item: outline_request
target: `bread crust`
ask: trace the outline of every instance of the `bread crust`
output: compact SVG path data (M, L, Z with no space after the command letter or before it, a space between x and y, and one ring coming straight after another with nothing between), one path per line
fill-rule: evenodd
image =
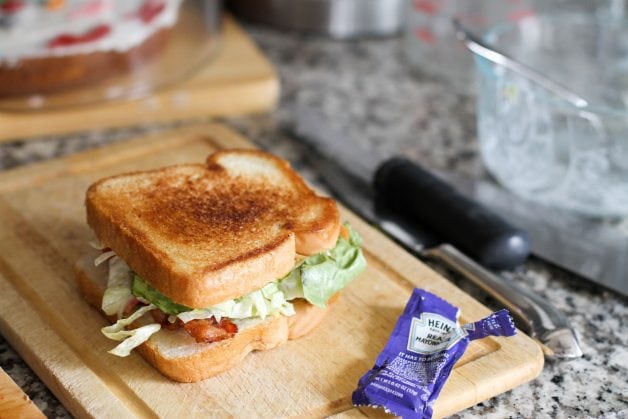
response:
M183 330L173 331L161 330L136 349L140 355L166 377L179 382L196 382L218 374L235 366L251 352L257 350L268 350L281 345L291 339L299 338L311 332L324 319L330 307L337 299L339 295L335 295L326 308L315 307L304 300L294 300L295 316L273 316L257 323L240 329L234 337L211 344L198 344ZM91 252L76 263L74 270L80 290L86 300L103 314L100 308L107 279L106 263L94 268L93 261L97 253ZM116 321L115 316L105 316L111 323ZM178 345L182 348L179 352L175 349Z
M196 308L207 307L245 294L286 275L293 267L296 254L315 254L335 246L340 228L340 218L338 208L333 200L316 195L286 161L265 152L254 150L226 150L209 155L206 165L178 165L155 170L125 174L103 179L89 187L86 197L87 221L101 242L115 251L149 284L177 303Z

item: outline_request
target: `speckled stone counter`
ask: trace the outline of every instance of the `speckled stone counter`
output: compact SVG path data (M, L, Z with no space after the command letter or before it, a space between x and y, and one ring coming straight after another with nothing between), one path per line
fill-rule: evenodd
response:
M373 40L348 43L301 36L292 36L266 29L250 28L252 34L279 69L282 80L282 99L278 111L271 115L229 119L229 124L265 148L290 159L309 180L318 184L318 179L305 150L285 133L297 104L305 104L318 110L355 141L360 141L381 157L402 153L429 167L454 171L475 177L486 176L478 156L475 132L473 100L451 92L446 85L414 74L404 63L399 39ZM504 273L509 279L528 287L549 300L566 313L577 331L585 357L567 362L547 362L543 372L536 380L460 413L454 417L524 417L528 418L583 417L628 418L628 300L600 289L579 278L533 257L529 262L515 271ZM95 132L87 134L12 142L0 145L0 169L6 169L125 139L143 132L161 130L165 125ZM49 417L67 417L68 413L0 335L0 364ZM460 279L454 279L460 287L490 306L498 306Z

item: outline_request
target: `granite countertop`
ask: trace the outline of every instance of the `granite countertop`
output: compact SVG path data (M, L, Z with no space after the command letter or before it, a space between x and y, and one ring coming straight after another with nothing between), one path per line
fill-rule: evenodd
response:
M373 152L383 156L402 153L431 168L454 171L472 177L486 177L478 153L475 131L474 100L451 92L447 85L414 74L403 62L400 39L339 42L299 35L289 36L272 30L250 27L251 33L278 68L282 79L282 97L278 112L268 115L228 119L228 123L263 147L289 159L315 184L319 181L302 147L289 139L282 128L291 120L296 104L305 104L318 110L354 140L361 141ZM504 274L511 280L529 288L552 302L567 315L577 331L585 356L577 360L548 362L537 379L458 414L453 417L594 417L617 418L628 417L628 305L626 299L598 288L578 277L532 257L523 267ZM136 134L163 129L172 125L155 126L99 131L86 134L11 142L0 145L0 169L6 169L125 139ZM49 417L65 417L69 414L0 335L0 365ZM455 278L460 287L490 306L498 306L468 284Z

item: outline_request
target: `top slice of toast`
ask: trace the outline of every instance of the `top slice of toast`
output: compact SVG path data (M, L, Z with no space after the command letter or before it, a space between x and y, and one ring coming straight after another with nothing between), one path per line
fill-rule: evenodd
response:
M86 197L87 220L101 242L119 255L148 283L175 302L194 308L208 307L232 298L237 298L285 275L293 268L296 254L310 255L329 249L335 245L340 229L339 213L334 200L316 195L286 161L265 152L253 150L227 150L214 153L207 158L206 164L178 165L155 170L125 174L102 179L89 187Z

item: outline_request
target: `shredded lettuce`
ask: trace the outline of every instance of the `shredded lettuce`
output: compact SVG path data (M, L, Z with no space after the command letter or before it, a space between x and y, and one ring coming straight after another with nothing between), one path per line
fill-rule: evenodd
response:
M278 281L278 286L285 296L287 300L292 300L296 298L304 298L303 284L301 280L301 271L300 266L291 271L287 276Z
M142 280L138 275L134 275L132 292L136 296L142 298L154 305L165 313L179 318L185 322L196 319L215 317L218 322L223 317L234 319L242 319L254 317L262 318L279 313L289 316L295 314L292 304L288 302L283 293L278 287L276 282L270 283L259 290L254 291L236 299L226 301L211 307L200 309L194 309L175 303Z
M295 314L292 304L288 302L285 296L279 289L276 282L268 284L261 289L250 293L240 298L233 300L229 300L218 305L203 309L197 309L181 313L176 316L184 322L196 319L203 319L213 317L219 322L223 316L232 319L245 319L255 317L264 318L278 313L286 316L290 316Z
M94 266L98 266L116 255L114 251L108 251L100 254L94 261Z
M107 353L121 357L127 357L133 349L145 342L155 333L161 329L161 325L157 323L153 323L131 330L125 330L118 332L119 334L128 337L114 348Z
M219 322L223 317L234 319L263 318L278 314L290 316L295 314L293 305L289 302L296 298L302 298L319 307L325 307L329 299L363 271L367 264L360 248L362 238L346 223L349 234L348 238L340 236L334 248L325 252L306 258L286 276L244 296L202 309L194 309L174 302L149 285L130 269L121 258L114 256L109 261L109 278L102 304L103 311L109 315L118 314L119 318L130 298L136 297L149 305L139 308L129 317L118 320L115 324L102 328L102 333L110 339L123 341L109 353L120 356L128 356L131 350L149 339L151 335L160 330L161 325L154 323L131 330L124 329L129 325L151 310L158 308L169 316L171 322L178 318L184 322L214 317Z
M131 283L132 285L132 276L130 268L119 256L114 256L109 259L108 284L103 296L101 307L104 312L108 315L112 315L116 314L120 318L123 311L130 299L134 298L132 292Z
M151 304L140 308L128 317L120 319L115 323L109 326L103 327L101 331L107 338L118 341L123 341L108 353L123 357L129 355L131 350L148 340L150 336L160 330L161 325L156 323L147 325L131 330L125 330L125 328L148 312L156 308L156 306Z
M116 338L115 333L119 332L132 323L148 312L156 308L153 304L141 307L128 317L120 319L115 323L111 325L102 328L101 331L109 338L116 340L121 340Z
M96 250L103 250L107 247L105 245L100 242L96 240L94 240L89 242L88 241L89 246Z
M279 281L278 287L288 296L295 298L300 297L304 298L314 305L321 307L325 307L328 300L336 293L342 289L365 269L366 261L361 250L361 239L357 232L348 224L344 224L350 233L348 239L340 236L335 247L327 252L314 255L308 258L296 269L287 276Z

